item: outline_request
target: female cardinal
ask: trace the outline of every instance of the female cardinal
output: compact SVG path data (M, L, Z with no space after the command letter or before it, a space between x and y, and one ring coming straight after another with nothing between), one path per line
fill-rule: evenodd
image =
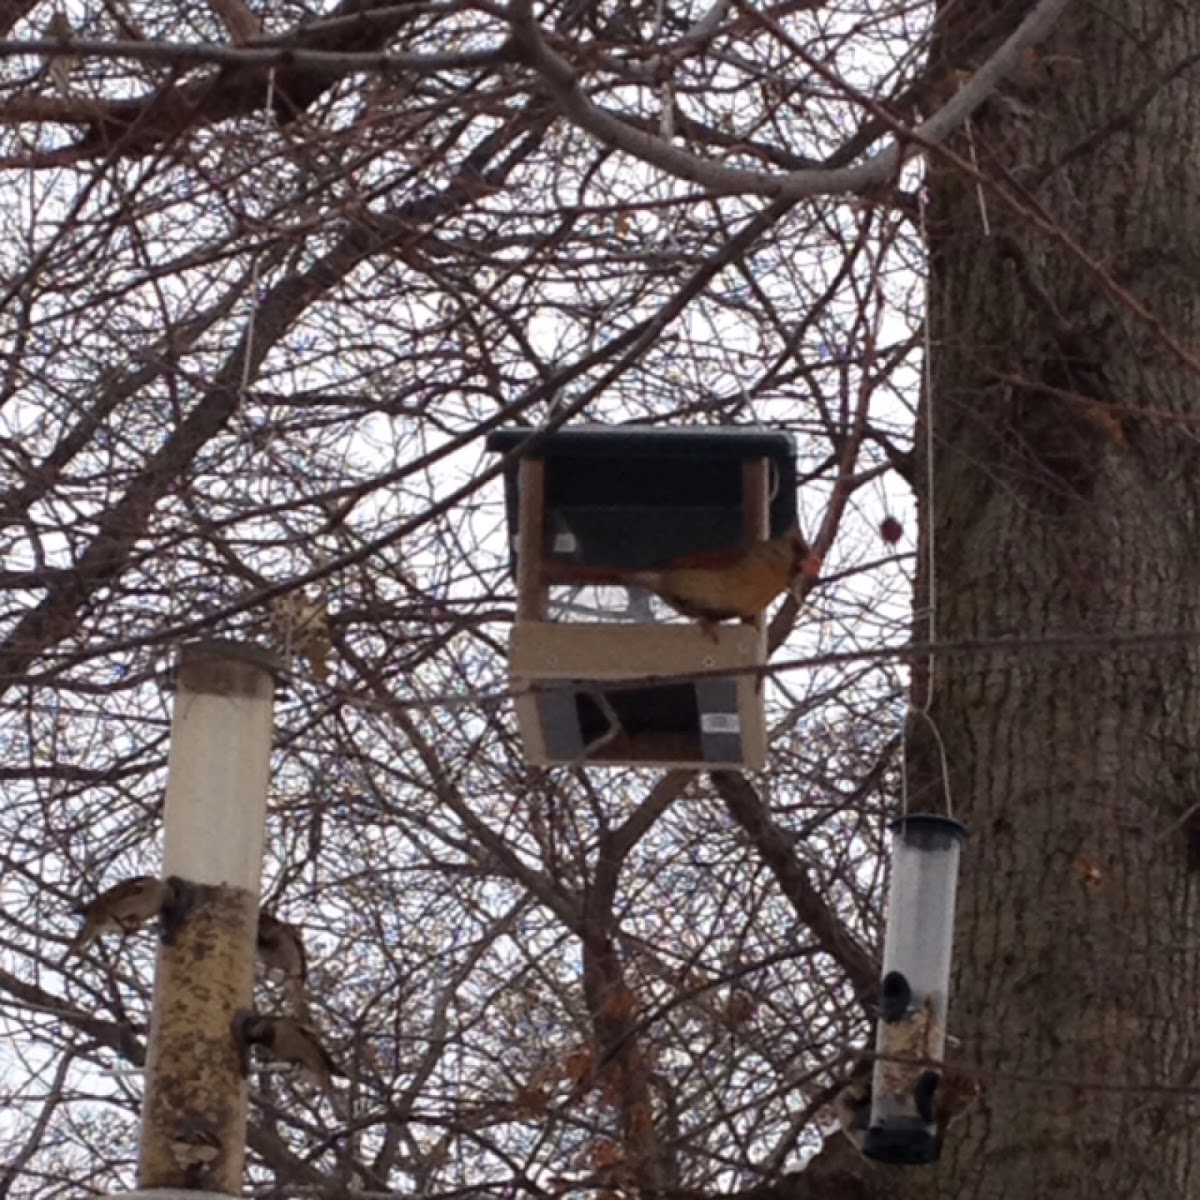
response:
M793 527L781 536L742 547L722 548L680 557L656 569L617 568L551 561L543 564L544 581L549 584L638 586L649 589L679 613L697 619L704 631L712 638L714 623L735 618L752 619L762 612L802 574L815 575L820 565L797 528Z

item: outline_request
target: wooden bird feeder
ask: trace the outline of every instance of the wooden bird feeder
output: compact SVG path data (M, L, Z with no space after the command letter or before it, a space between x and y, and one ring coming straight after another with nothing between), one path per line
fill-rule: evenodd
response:
M676 557L780 535L796 521L794 447L788 434L732 429L650 430L587 425L540 436L529 427L492 433L487 444L491 451L513 454L534 437L527 453L514 457L505 472L507 514L517 586L517 618L510 641L510 679L520 693L515 706L527 759L534 764L608 764L715 769L754 769L764 765L766 744L761 678L754 670L767 661L764 622L718 625L709 636L696 623L655 608L641 589L570 589L569 601L557 601L545 579L544 565L555 562L608 567L652 568ZM655 678L748 669L743 673L656 682ZM625 596L626 608L602 602L614 594ZM580 602L581 591L597 597L589 607Z

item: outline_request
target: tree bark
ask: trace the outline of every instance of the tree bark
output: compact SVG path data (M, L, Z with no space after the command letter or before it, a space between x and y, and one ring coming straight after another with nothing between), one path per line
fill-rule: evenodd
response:
M972 833L964 850L950 1023L962 1059L978 1068L986 1095L916 1191L959 1198L1183 1197L1197 1193L1193 1083L1198 1063L1196 854L1189 847L1190 812L1200 801L1200 611L1197 604L1200 514L1200 382L1164 341L1200 347L1200 75L1181 69L1200 49L1200 8L1159 0L1099 0L1075 4L1025 78L990 102L952 148L1000 186L980 190L960 166L932 156L929 195L931 386L923 405L918 476L923 508L916 639L1084 637L1092 645L949 655L916 665L908 750L911 808L943 811L947 794ZM940 69L966 71L985 43L1019 19L1024 6L992 0L944 3L934 59ZM1122 637L1164 633L1179 639L1123 645ZM1152 312L1163 327L1135 315L1122 293Z

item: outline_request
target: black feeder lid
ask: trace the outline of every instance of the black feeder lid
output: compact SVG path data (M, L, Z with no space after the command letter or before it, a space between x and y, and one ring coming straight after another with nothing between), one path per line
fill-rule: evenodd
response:
M648 567L684 555L743 541L743 463L765 458L769 463L769 526L772 537L782 534L796 522L795 446L790 434L739 428L648 429L628 426L569 427L544 436L534 426L499 430L488 435L487 450L506 455L537 436L529 454L545 463L545 553L567 560L607 566ZM518 526L518 462L515 458L505 469L506 506L510 543L515 542Z
M909 843L925 849L947 849L965 839L969 833L966 826L951 817L925 812L915 812L896 817L888 822L889 829L902 836Z

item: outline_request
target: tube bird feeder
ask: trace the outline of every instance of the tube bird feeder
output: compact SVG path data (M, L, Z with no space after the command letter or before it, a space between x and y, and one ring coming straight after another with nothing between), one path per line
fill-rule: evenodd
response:
M554 566L647 569L676 558L780 535L796 523L794 445L789 435L741 429L652 430L583 425L541 436L531 427L498 431L488 437L488 450L513 455L505 473L507 516L517 588L517 619L509 642L510 678L517 692L517 718L527 760L535 764L597 764L736 769L757 768L765 762L766 736L759 668L767 661L764 620L703 630L691 621L667 621L656 601L636 587L578 587L552 590Z
M923 812L902 817L890 823L895 836L886 929L870 1120L862 1151L873 1159L896 1164L936 1163L941 1147L938 1094L942 1079L959 851L967 829L956 820Z
M248 1099L230 1027L234 1013L252 1002L255 945L272 736L276 659L256 647L218 640L191 643L181 648L172 721L165 803L163 873L171 887L170 909L163 910L146 1068L138 1174L142 1189L196 1189L235 1195L241 1192Z

